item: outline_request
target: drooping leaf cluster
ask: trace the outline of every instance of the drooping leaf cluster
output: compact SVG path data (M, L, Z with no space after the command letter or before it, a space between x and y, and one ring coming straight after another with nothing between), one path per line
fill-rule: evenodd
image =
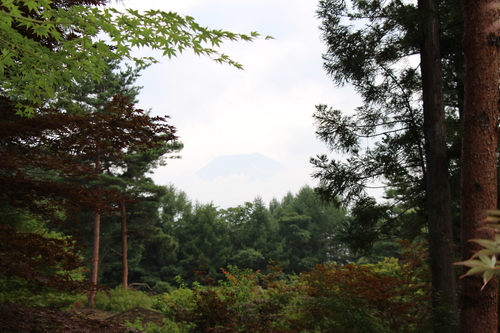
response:
M499 266L497 262L497 257L500 252L500 233L498 232L500 229L500 224L497 223L500 221L500 210L490 210L487 218L482 221L483 226L477 231L490 231L494 236L494 240L481 238L467 240L479 245L480 249L473 254L469 260L467 260L455 263L455 265L462 265L470 268L466 273L461 276L461 278L475 275L482 275L484 284L481 289L482 291L493 277L500 274Z
M142 13L132 9L121 12L111 6L105 6L107 0L79 1L61 1L43 0L15 1L2 1L0 9L0 44L1 48L0 69L1 94L16 102L17 113L32 115L35 109L43 105L77 82L89 77L99 81L107 68L107 59L132 60L138 65L146 65L157 61L152 57L137 57L132 54L135 49L143 47L162 51L164 56L173 57L188 49L194 50L195 54L208 56L217 62L230 64L241 69L240 64L217 50L224 41L251 41L258 37L259 33L241 34L202 27L192 17L153 9Z

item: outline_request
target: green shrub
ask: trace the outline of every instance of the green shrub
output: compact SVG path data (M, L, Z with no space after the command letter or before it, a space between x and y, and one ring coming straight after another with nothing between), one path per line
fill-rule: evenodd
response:
M54 288L45 287L42 291L35 293L29 289L29 282L24 280L11 278L11 279L4 278L6 279L0 279L0 302L10 302L26 306L32 308L49 308L66 310L72 307L72 305L80 299L82 295L77 295L59 291Z
M170 285L170 283L163 281L158 281L152 289L157 294L161 294L171 292L175 289Z
M95 307L101 310L115 312L122 312L137 307L152 309L154 304L154 298L141 291L137 291L129 289L125 290L121 285L113 289L106 291L101 291L97 293L95 301Z
M140 320L136 320L136 322L132 323L127 323L127 326L145 333L189 333L193 332L193 325L184 324L180 324L173 321L168 320L164 320L165 324L164 326L159 326L153 323L148 323L145 325L142 324Z
M268 275L232 267L222 270L227 280L219 282L219 286L207 286L197 285L190 289L183 285L180 289L157 297L157 308L163 312L168 320L169 332L181 333L192 332L269 332L278 333L309 332L369 333L410 332L428 332L427 322L430 307L429 286L416 277L414 266L407 260L400 262L391 259L371 266L349 264L344 266L332 264L322 265L303 273L299 277L284 279L278 266Z
M321 331L344 332L411 332L424 331L430 309L430 288L427 284L416 283L404 275L396 277L377 273L367 266L350 264L342 266L334 264L319 265L313 270L301 274L301 279L306 286L305 294L300 307L301 317L296 326L303 325L307 329L314 327ZM403 272L406 267L401 267Z
M249 270L241 270L231 265L227 270L222 269L227 281L220 281L219 287L197 285L190 289L184 286L170 293L158 297L158 308L165 314L172 326L171 332L289 332L289 330L282 330L281 323L282 311L291 298L282 295L288 291L286 283L275 283L279 275L272 278L266 277L267 290L258 284L263 277L260 273Z
M10 302L26 306L32 308L46 308L67 310L82 297L76 294L70 290L66 291L58 290L68 285L57 278L56 276L69 275L69 281L84 281L83 271L80 269L69 271L63 269L64 265L54 262L37 268L38 272L45 272L41 275L38 275L36 280L29 281L24 278L9 276L0 279L0 302ZM69 252L75 250L69 245L73 243L69 237L53 231L48 231L44 222L27 216L22 215L10 223L17 228L16 235L26 235L33 234L44 239L42 243L58 240L65 246L59 250ZM35 254L34 261L38 260ZM0 217L5 219L5 215ZM36 289L34 283L38 286Z

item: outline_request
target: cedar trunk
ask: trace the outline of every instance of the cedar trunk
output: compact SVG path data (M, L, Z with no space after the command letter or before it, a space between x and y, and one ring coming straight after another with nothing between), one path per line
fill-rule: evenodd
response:
M453 226L451 208L451 198L447 154L443 86L439 28L434 0L419 0L418 4L422 20L421 68L422 80L426 169L425 179L426 183L426 205L429 236L429 248L433 290L434 332L454 332L458 321L455 270L453 264L454 259Z
M497 203L497 127L498 123L499 51L497 45L491 42L491 36L488 36L487 28L495 19L495 11L485 9L490 1L484 0L463 0L464 22L464 37L463 44L465 63L465 94L463 124L461 213L462 240L462 260L468 260L478 245L467 241L476 238L488 238L492 236L484 231L478 231L480 221L486 217L486 210L495 208ZM482 277L476 276L462 279L460 321L462 333L490 333L497 332L498 317L497 312L497 280L492 280L481 292Z

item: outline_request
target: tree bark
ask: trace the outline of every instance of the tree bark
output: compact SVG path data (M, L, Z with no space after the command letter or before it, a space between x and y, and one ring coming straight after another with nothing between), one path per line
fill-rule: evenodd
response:
M128 276L129 272L128 265L128 250L127 227L126 208L125 201L126 200L122 199L120 204L121 212L121 227L122 249L122 285L124 289L128 289Z
M453 263L454 259L453 226L451 208L451 199L446 140L446 133L442 71L439 27L434 0L419 0L418 4L421 15L421 20L423 37L421 48L421 66L423 101L425 149L426 161L426 205L429 236L429 246L433 293L433 323L435 332L456 332L458 324L456 278Z
M91 288L88 299L88 307L92 308L95 304L95 297L97 289L98 275L99 259L100 237L100 223L101 217L100 210L96 209L94 213L93 238L93 242L91 262L90 278ZM97 157L95 169L96 173L100 173L100 154ZM98 194L101 188L98 184L97 189Z
M469 259L474 251L478 249L477 245L467 241L476 238L488 238L492 236L485 231L478 231L482 219L486 217L486 210L495 208L497 203L497 158L499 79L499 50L497 44L492 42L492 36L486 29L494 22L496 11L486 9L491 2L487 0L463 0L464 24L464 35L463 46L465 62L465 97L464 106L462 144L461 234L461 248L463 261ZM490 333L497 332L498 312L497 280L492 280L481 292L482 278L478 276L462 279L460 320L461 333Z

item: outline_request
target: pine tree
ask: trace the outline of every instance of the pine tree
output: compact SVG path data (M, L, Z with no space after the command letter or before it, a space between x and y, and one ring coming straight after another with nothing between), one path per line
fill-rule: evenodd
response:
M362 97L364 105L358 108L355 115L344 116L341 111L318 105L315 116L318 136L333 150L347 155L346 161L329 160L325 154L311 160L317 170L314 176L321 181L317 191L326 199L342 201L346 204L358 201L357 207L365 207L380 213L363 222L365 227L351 229L358 232L354 238L365 235L369 238L364 243L370 246L378 236L402 231L412 233L411 229L421 229L426 220L430 239L435 309L447 307L452 319L442 321L445 328L436 326L436 330L453 330L452 322L456 312L453 261L452 190L448 180L456 177L458 169L457 140L445 142L446 138L454 137L462 106L461 51L449 41L460 38L461 17L458 3L442 2L435 6L432 1L419 1L418 6L397 1L354 1L351 8L344 1L320 1L319 17L323 19L322 31L329 50L324 56L326 70L338 84L352 84ZM388 202L381 204L367 199L366 190L373 181L382 181L391 191L386 191ZM397 227L399 218L411 210L421 213L415 224L405 230ZM445 122L452 123L449 133L445 128ZM420 54L420 70L414 56ZM449 162L454 176L448 174ZM360 22L353 25L347 20ZM419 100L423 94L423 105Z

